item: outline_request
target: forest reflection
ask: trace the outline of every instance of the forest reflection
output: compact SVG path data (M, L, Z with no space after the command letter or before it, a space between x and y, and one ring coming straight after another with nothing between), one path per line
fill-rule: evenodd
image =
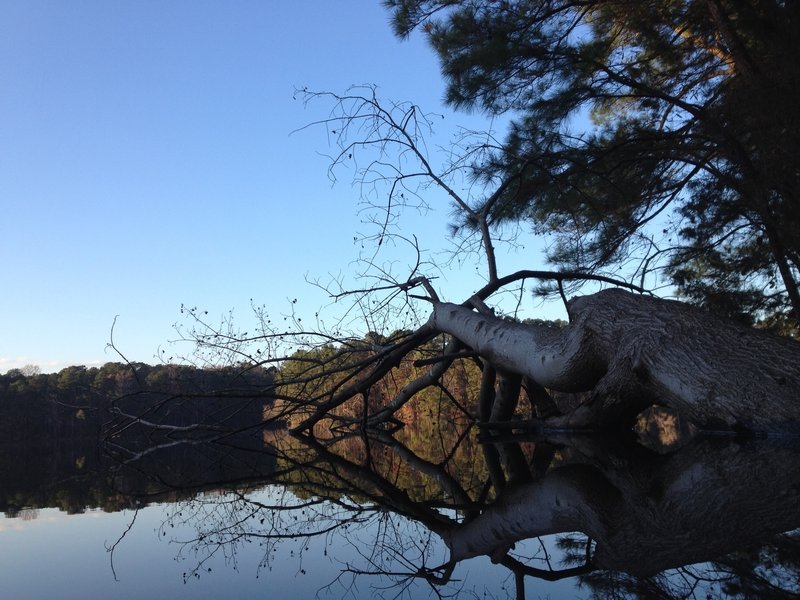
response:
M180 540L181 552L195 557L194 576L214 554L234 558L244 545L257 544L263 549L262 565L266 567L284 543L301 559L307 540L324 539L325 552L335 552L342 540L355 547L360 561L343 563L339 584L377 576L400 595L413 582L425 582L436 594L449 595L461 584L453 572L461 561L484 555L497 565L498 577L514 580L515 598L525 598L525 581L571 579L596 598L685 598L689 597L794 598L800 593L800 458L794 443L770 440L699 439L675 452L660 455L632 441L621 442L592 436L525 438L497 435L478 440L475 429L450 423L421 431L409 427L396 432L332 433L324 437L291 436L285 429L269 429L256 441L192 445L191 454L205 453L207 464L183 483L167 455L181 446L134 454L119 462L114 488L134 506L167 495L178 501L164 527L164 535L175 526L190 527L194 536ZM227 493L196 495L202 489ZM269 493L253 494L268 485Z
M317 431L316 437L291 435L285 428L254 429L211 442L131 434L98 448L96 436L13 444L0 452L0 510L8 517L35 519L39 508L56 507L71 514L97 507L109 512L139 509L153 503L170 503L159 538L177 543L176 553L192 557L185 577L198 576L214 557L225 556L232 567L245 546L258 548L263 569L271 568L278 554L293 553L300 570L314 569L314 558L303 553L310 544L335 558L346 547L333 597L362 581L377 582L389 597L426 585L434 596L456 595L463 585L458 566L474 557L489 557L498 581L511 580L511 595L521 599L541 581L568 580L581 588L581 595L600 598L796 598L800 593L800 449L795 439L738 440L697 437L676 450L656 452L632 439L579 436L521 437L478 429L455 417L439 418L433 414L396 431Z

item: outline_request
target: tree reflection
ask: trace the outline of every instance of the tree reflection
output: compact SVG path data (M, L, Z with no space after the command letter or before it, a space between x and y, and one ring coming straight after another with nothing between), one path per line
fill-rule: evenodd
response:
M781 600L800 597L800 529L777 535L765 543L731 553L705 564L684 566L647 577L635 577L621 571L598 570L581 577L581 583L592 589L594 597L606 599L629 598L726 598L769 599Z
M364 579L388 596L412 596L412 587L422 582L438 597L473 592L460 577L459 563L483 555L498 565L498 579L508 578L508 594L523 599L535 580L573 579L586 596L601 598L704 598L708 597L795 598L800 592L800 466L797 449L770 441L741 443L702 439L672 454L658 455L640 446L615 443L594 437L534 439L494 437L477 444L471 430L463 426L443 445L405 431L338 434L323 440L270 429L264 436L273 460L270 472L213 486L217 491L177 503L160 531L161 537L180 544L180 556L193 561L184 577L199 578L217 557L235 569L244 546L257 545L261 552L259 575L272 567L278 554L293 556L301 575L318 559L307 554L320 551L331 561L340 560L338 577L327 586L329 594L347 596ZM189 526L194 533L187 538L169 534ZM332 555L347 547L346 558Z

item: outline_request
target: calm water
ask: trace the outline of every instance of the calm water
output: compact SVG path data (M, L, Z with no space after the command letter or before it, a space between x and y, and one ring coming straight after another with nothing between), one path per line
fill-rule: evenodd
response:
M407 431L397 435L349 436L320 442L299 440L276 430L223 444L180 443L162 440L160 448L120 443L98 449L92 440L40 444L37 450L18 446L1 448L0 595L10 598L220 598L314 598L434 597L438 594L469 598L761 597L792 598L800 593L800 458L794 444L770 441L739 443L723 440L702 440L671 454L661 455L630 442L622 445L592 438L476 442L474 432Z
M54 509L41 510L34 520L0 518L2 598L315 598L354 598L393 597L404 588L408 597L430 597L429 585L397 578L347 574L348 565L369 568L368 555L389 526L401 528L405 536L420 533L403 519L388 520L376 518L344 532L301 540L284 540L268 547L259 539L230 543L216 551L205 544L185 541L197 538L199 523L172 526L171 518L186 505L153 505L142 510L108 514L96 510L73 516ZM505 597L503 586L513 585L506 574L495 572L489 559L478 559L462 566L455 575L464 597ZM279 494L268 488L248 496L254 502L272 502ZM546 586L557 597L562 597L560 590L572 597L573 584L565 582ZM114 550L113 559L108 549L136 518L133 526ZM230 502L231 496L213 496L196 502ZM442 547L430 549L443 555ZM281 494L282 502L292 498ZM255 528L251 535L261 535Z

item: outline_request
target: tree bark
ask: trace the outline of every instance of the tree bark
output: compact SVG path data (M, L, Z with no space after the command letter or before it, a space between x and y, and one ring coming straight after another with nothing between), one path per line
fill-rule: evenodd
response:
M590 402L567 414L543 420L544 427L604 427L628 422L647 406L657 404L671 407L702 428L792 433L800 433L800 342L739 325L683 303L633 294L616 288L573 299L569 304L570 324L564 329L525 325L477 313L464 306L436 302L428 324L461 340L498 368L530 378L546 388L564 392L592 391Z

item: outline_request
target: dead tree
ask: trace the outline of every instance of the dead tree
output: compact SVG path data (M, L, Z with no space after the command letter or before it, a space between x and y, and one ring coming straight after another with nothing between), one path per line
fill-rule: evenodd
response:
M322 99L334 104L329 116L311 125L325 128L334 146L329 174L335 179L342 168L351 168L377 232L367 238L375 252L361 258L368 285L356 290L335 289L331 293L338 301L349 296L366 322L392 322L391 314L410 314L418 317L418 326L365 347L336 328L327 331L306 329L295 319L295 330L276 331L262 313L257 333L232 334L228 324L216 329L198 319L199 328L190 336L202 351L235 353L237 359L260 366L270 362L284 369L288 359L304 361L307 366L279 379L274 395L281 400L280 418L293 414L295 431L308 431L324 421L365 428L402 425L395 415L421 392L432 387L444 388L445 374L464 357L477 362L483 372L480 398L465 408L477 421L512 422L523 395L533 403L534 427L600 429L630 425L637 414L652 404L668 406L702 428L791 433L800 432L800 343L729 322L685 303L657 298L640 285L648 274L638 269L626 281L599 273L530 271L501 274L495 250L503 231L492 215L512 187L520 182L513 176L472 188L465 197L454 182L469 176L471 168L501 149L490 135L462 143L438 169L427 152L426 138L432 119L413 104L383 105L372 88L361 88L344 95L299 91L307 102ZM485 285L460 305L440 301L435 280L415 240L401 234L396 222L404 210L426 207L431 188L447 198L459 215L457 259L472 251L483 258ZM495 298L531 279L550 284L565 301L571 322L565 328L525 325L494 314ZM389 377L421 347L443 337L440 354L423 361L431 367L375 407L373 388ZM388 240L410 242L418 258L402 276L394 274L376 258ZM302 357L273 350L276 339L313 350ZM359 418L337 416L339 406L362 402ZM588 281L605 290L566 299ZM313 349L332 347L333 352L314 354ZM378 310L390 316L375 319Z

